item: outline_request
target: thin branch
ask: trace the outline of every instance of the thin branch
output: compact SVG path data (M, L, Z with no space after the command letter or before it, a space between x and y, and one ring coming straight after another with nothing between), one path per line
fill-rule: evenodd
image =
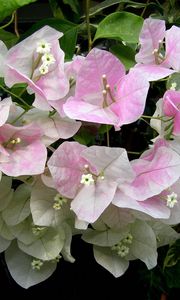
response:
M90 0L86 0L86 24L87 28L88 42L88 51L90 51L92 46L91 32L90 27L90 19L89 14Z
M24 105L28 110L32 108L32 106L31 106L27 103L26 103L24 99L23 99L19 96L15 94L1 85L0 84L0 88L7 93L18 99L20 102L24 104Z
M17 11L15 11L14 14L14 30L17 37L19 38L20 36L18 29L18 24Z
M0 27L0 29L3 29L9 26L13 21L15 17L15 12L13 12L11 18L9 22L4 25Z

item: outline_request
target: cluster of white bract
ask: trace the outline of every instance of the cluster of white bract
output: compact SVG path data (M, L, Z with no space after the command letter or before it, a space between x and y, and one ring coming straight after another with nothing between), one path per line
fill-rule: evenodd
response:
M45 41L46 40L41 40L41 41L37 43L37 45L36 52L40 54L41 56L42 63L40 67L39 68L40 73L43 75L47 74L49 71L49 66L55 63L56 60L55 59L53 55L50 51L51 51L51 44Z

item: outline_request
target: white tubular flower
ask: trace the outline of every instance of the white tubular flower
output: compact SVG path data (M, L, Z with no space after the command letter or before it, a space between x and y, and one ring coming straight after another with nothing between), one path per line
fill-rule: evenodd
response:
M47 74L49 70L48 71L48 66L46 64L42 64L39 69L40 73L43 75Z
M38 259L33 259L32 263L31 261L31 266L33 270L40 270L41 266L43 265L43 261L42 261Z
M128 234L127 235L123 240L123 243L127 244L131 244L133 239L133 237L130 233Z
M172 82L170 89L171 90L176 90L177 84L176 82Z
M46 53L42 56L41 60L42 58L43 64L48 66L55 63L56 60L55 60L54 56L50 53Z
M115 251L115 253L119 256L123 258L124 257L129 253L129 247L123 244L123 241L119 241L121 242L117 242L119 243L111 247L111 250L114 251Z
M51 44L45 41L46 40L42 40L38 42L37 45L36 52L42 54L49 53L51 49Z
M120 249L117 251L118 256L122 257L122 258L126 256L129 252L129 247L125 246L126 245L122 245L118 248Z
M53 208L56 210L60 210L61 209L63 205L67 203L67 198L65 198L58 193L58 194L55 195L54 199L55 203L53 204Z
M177 202L177 194L173 192L171 194L167 195L167 199L166 197L167 202L166 205L171 208L175 207L174 206Z
M80 184L81 183L85 185L89 185L88 186L93 183L94 183L94 180L92 174L83 174L81 178Z

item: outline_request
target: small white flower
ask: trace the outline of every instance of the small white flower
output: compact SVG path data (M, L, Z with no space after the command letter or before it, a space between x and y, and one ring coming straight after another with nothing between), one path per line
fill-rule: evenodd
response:
M46 227L41 227L34 225L36 226L32 227L32 231L34 235L38 236L45 228Z
M41 266L43 265L43 261L37 259L33 259L33 261L31 263L32 269L35 270L40 270Z
M126 245L121 245L120 249L117 251L118 256L122 257L122 258L126 256L129 252L129 247L125 246Z
M55 203L53 204L53 208L56 210L60 210L65 203L67 203L67 199L63 197L59 194L59 193L55 195L54 199Z
M81 183L89 186L90 184L94 183L94 180L92 174L83 174L81 178L80 184Z
M42 64L39 69L40 73L43 75L47 74L49 70L48 71L48 66L46 64Z
M123 243L130 244L132 243L133 237L129 232L126 237L122 240Z
M171 84L170 90L176 90L177 84L178 83L174 82Z
M46 53L42 56L41 60L42 59L44 65L48 66L54 63L55 63L56 60L55 60L54 56L50 53Z
M42 40L38 42L37 45L36 52L42 54L49 53L51 49L51 44L45 41L46 40Z
M177 194L173 192L171 194L167 195L167 199L166 197L167 202L166 205L171 208L175 207L174 206L177 202Z

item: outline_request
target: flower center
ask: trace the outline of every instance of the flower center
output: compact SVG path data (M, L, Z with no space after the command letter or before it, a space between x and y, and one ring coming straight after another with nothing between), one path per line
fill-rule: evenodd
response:
M159 65L160 64L164 61L165 57L164 58L165 53L164 46L164 42L161 40L159 40L159 43L158 48L155 48L152 53L154 55L155 59L155 63Z
M61 209L63 205L67 203L67 198L66 198L62 196L58 193L59 194L56 194L55 198L54 196L54 201L55 201L53 205L53 208L56 210L60 210Z
M129 232L126 237L118 242L118 243L111 247L112 252L113 251L119 256L123 258L124 257L128 254L130 249L127 245L128 244L132 244L133 237Z
M178 197L176 193L172 192L171 194L167 195L166 200L166 205L171 208L173 208L176 203L177 205L178 200L177 202L177 197Z
M117 101L116 100L114 97L109 84L108 83L106 74L104 74L102 75L103 91L102 89L103 98L104 102L103 100L103 108L109 106L108 99L108 97L111 103L110 104Z

